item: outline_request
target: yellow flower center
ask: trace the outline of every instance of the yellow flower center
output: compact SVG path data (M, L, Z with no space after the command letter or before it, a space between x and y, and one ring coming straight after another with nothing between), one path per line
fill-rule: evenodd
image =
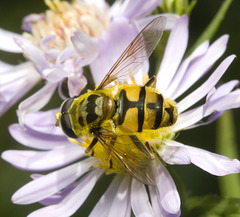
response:
M46 5L51 9L46 11L43 15L43 19L31 23L32 29L31 34L27 33L24 33L24 36L31 40L35 45L40 46L40 41L47 36L54 35L55 39L50 42L50 48L56 48L62 50L66 47L72 44L71 40L71 36L74 31L80 30L92 37L99 36L104 29L108 29L109 20L105 13L96 6L92 4L88 4L80 1L81 0L74 0L71 4L65 1L55 0L45 0Z

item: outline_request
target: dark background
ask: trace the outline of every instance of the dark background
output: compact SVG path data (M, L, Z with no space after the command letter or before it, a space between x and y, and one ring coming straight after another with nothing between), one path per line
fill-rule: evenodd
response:
M0 159L0 206L1 216L6 217L25 216L34 210L42 206L38 204L28 205L15 205L11 203L11 197L14 192L26 183L30 181L30 173L18 170L4 161ZM224 55L224 57L234 53L238 56L231 65L227 72L222 79L222 81L227 81L232 79L236 79L240 80L240 64L239 60L240 52L240 2L234 0L220 28L214 38L214 40L224 34L229 34L230 38L227 50ZM46 7L43 1L23 0L13 0L9 1L5 0L0 0L0 28L19 33L21 33L21 21L24 16L31 13L39 13L45 11ZM213 176L192 165L188 166L175 166L176 171L186 190L188 195L193 196L200 196L209 193L219 193L218 181L218 177ZM197 4L191 15L190 24L190 46L197 39L216 13L223 1L217 0L200 0ZM183 132L178 136L178 140L186 144L207 149L205 150L215 151L216 137L216 129L217 121L207 126ZM0 148L1 152L8 149L24 149L24 147L11 138L8 132L8 126L13 123L17 122L16 110L18 106L13 106L4 116L0 118ZM24 61L23 55L9 54L11 53L0 52L0 59L9 63L16 64ZM87 214L96 201L91 200L94 196L73 216L87 216ZM234 110L235 130L238 144L240 144L240 139L239 132L240 126L239 122L240 118L240 110ZM95 191L99 198L105 187L104 180L98 184L100 191ZM58 100L55 106L59 105L60 101Z

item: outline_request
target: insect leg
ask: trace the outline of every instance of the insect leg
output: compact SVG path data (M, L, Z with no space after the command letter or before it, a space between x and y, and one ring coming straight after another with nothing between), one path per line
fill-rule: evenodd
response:
M152 76L145 84L144 86L155 88L156 86L156 77L154 76Z
M85 153L89 153L94 146L98 141L99 140L95 137L92 141L90 145L86 148Z
M114 145L116 141L116 138L118 137L114 136L111 138L110 145L108 146L108 150L106 154L105 160L108 161L110 160L111 152L111 150Z

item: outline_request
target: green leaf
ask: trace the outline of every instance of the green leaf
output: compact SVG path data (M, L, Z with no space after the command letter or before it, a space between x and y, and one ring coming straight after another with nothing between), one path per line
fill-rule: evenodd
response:
M231 217L240 216L240 199L227 198L223 198L217 195L205 195L207 196L199 197L192 197L188 199L186 204L187 208L187 217L221 217Z
M202 34L200 36L196 42L192 47L190 50L188 55L187 56L191 53L203 42L207 40L211 40L213 38L224 18L226 13L232 2L232 0L225 0L222 4L220 8L217 13L213 19Z
M237 146L235 131L234 122L232 111L226 111L222 117L218 120L217 125L218 123L217 130L217 136L216 143L217 153L228 156L228 157L233 158L238 158L239 154ZM234 174L226 176L222 177L219 177L219 185L222 196L240 198L240 174Z

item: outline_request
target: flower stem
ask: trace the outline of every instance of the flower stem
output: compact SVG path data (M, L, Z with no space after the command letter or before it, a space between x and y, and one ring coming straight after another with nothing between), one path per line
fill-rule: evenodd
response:
M233 115L231 111L226 111L222 117L218 120L217 135L217 146L216 144L217 149L217 153L226 155L227 156L231 158L237 158L238 156L238 151L235 132ZM219 177L219 185L222 196L232 198L240 198L240 174L232 174L227 176L221 177Z

